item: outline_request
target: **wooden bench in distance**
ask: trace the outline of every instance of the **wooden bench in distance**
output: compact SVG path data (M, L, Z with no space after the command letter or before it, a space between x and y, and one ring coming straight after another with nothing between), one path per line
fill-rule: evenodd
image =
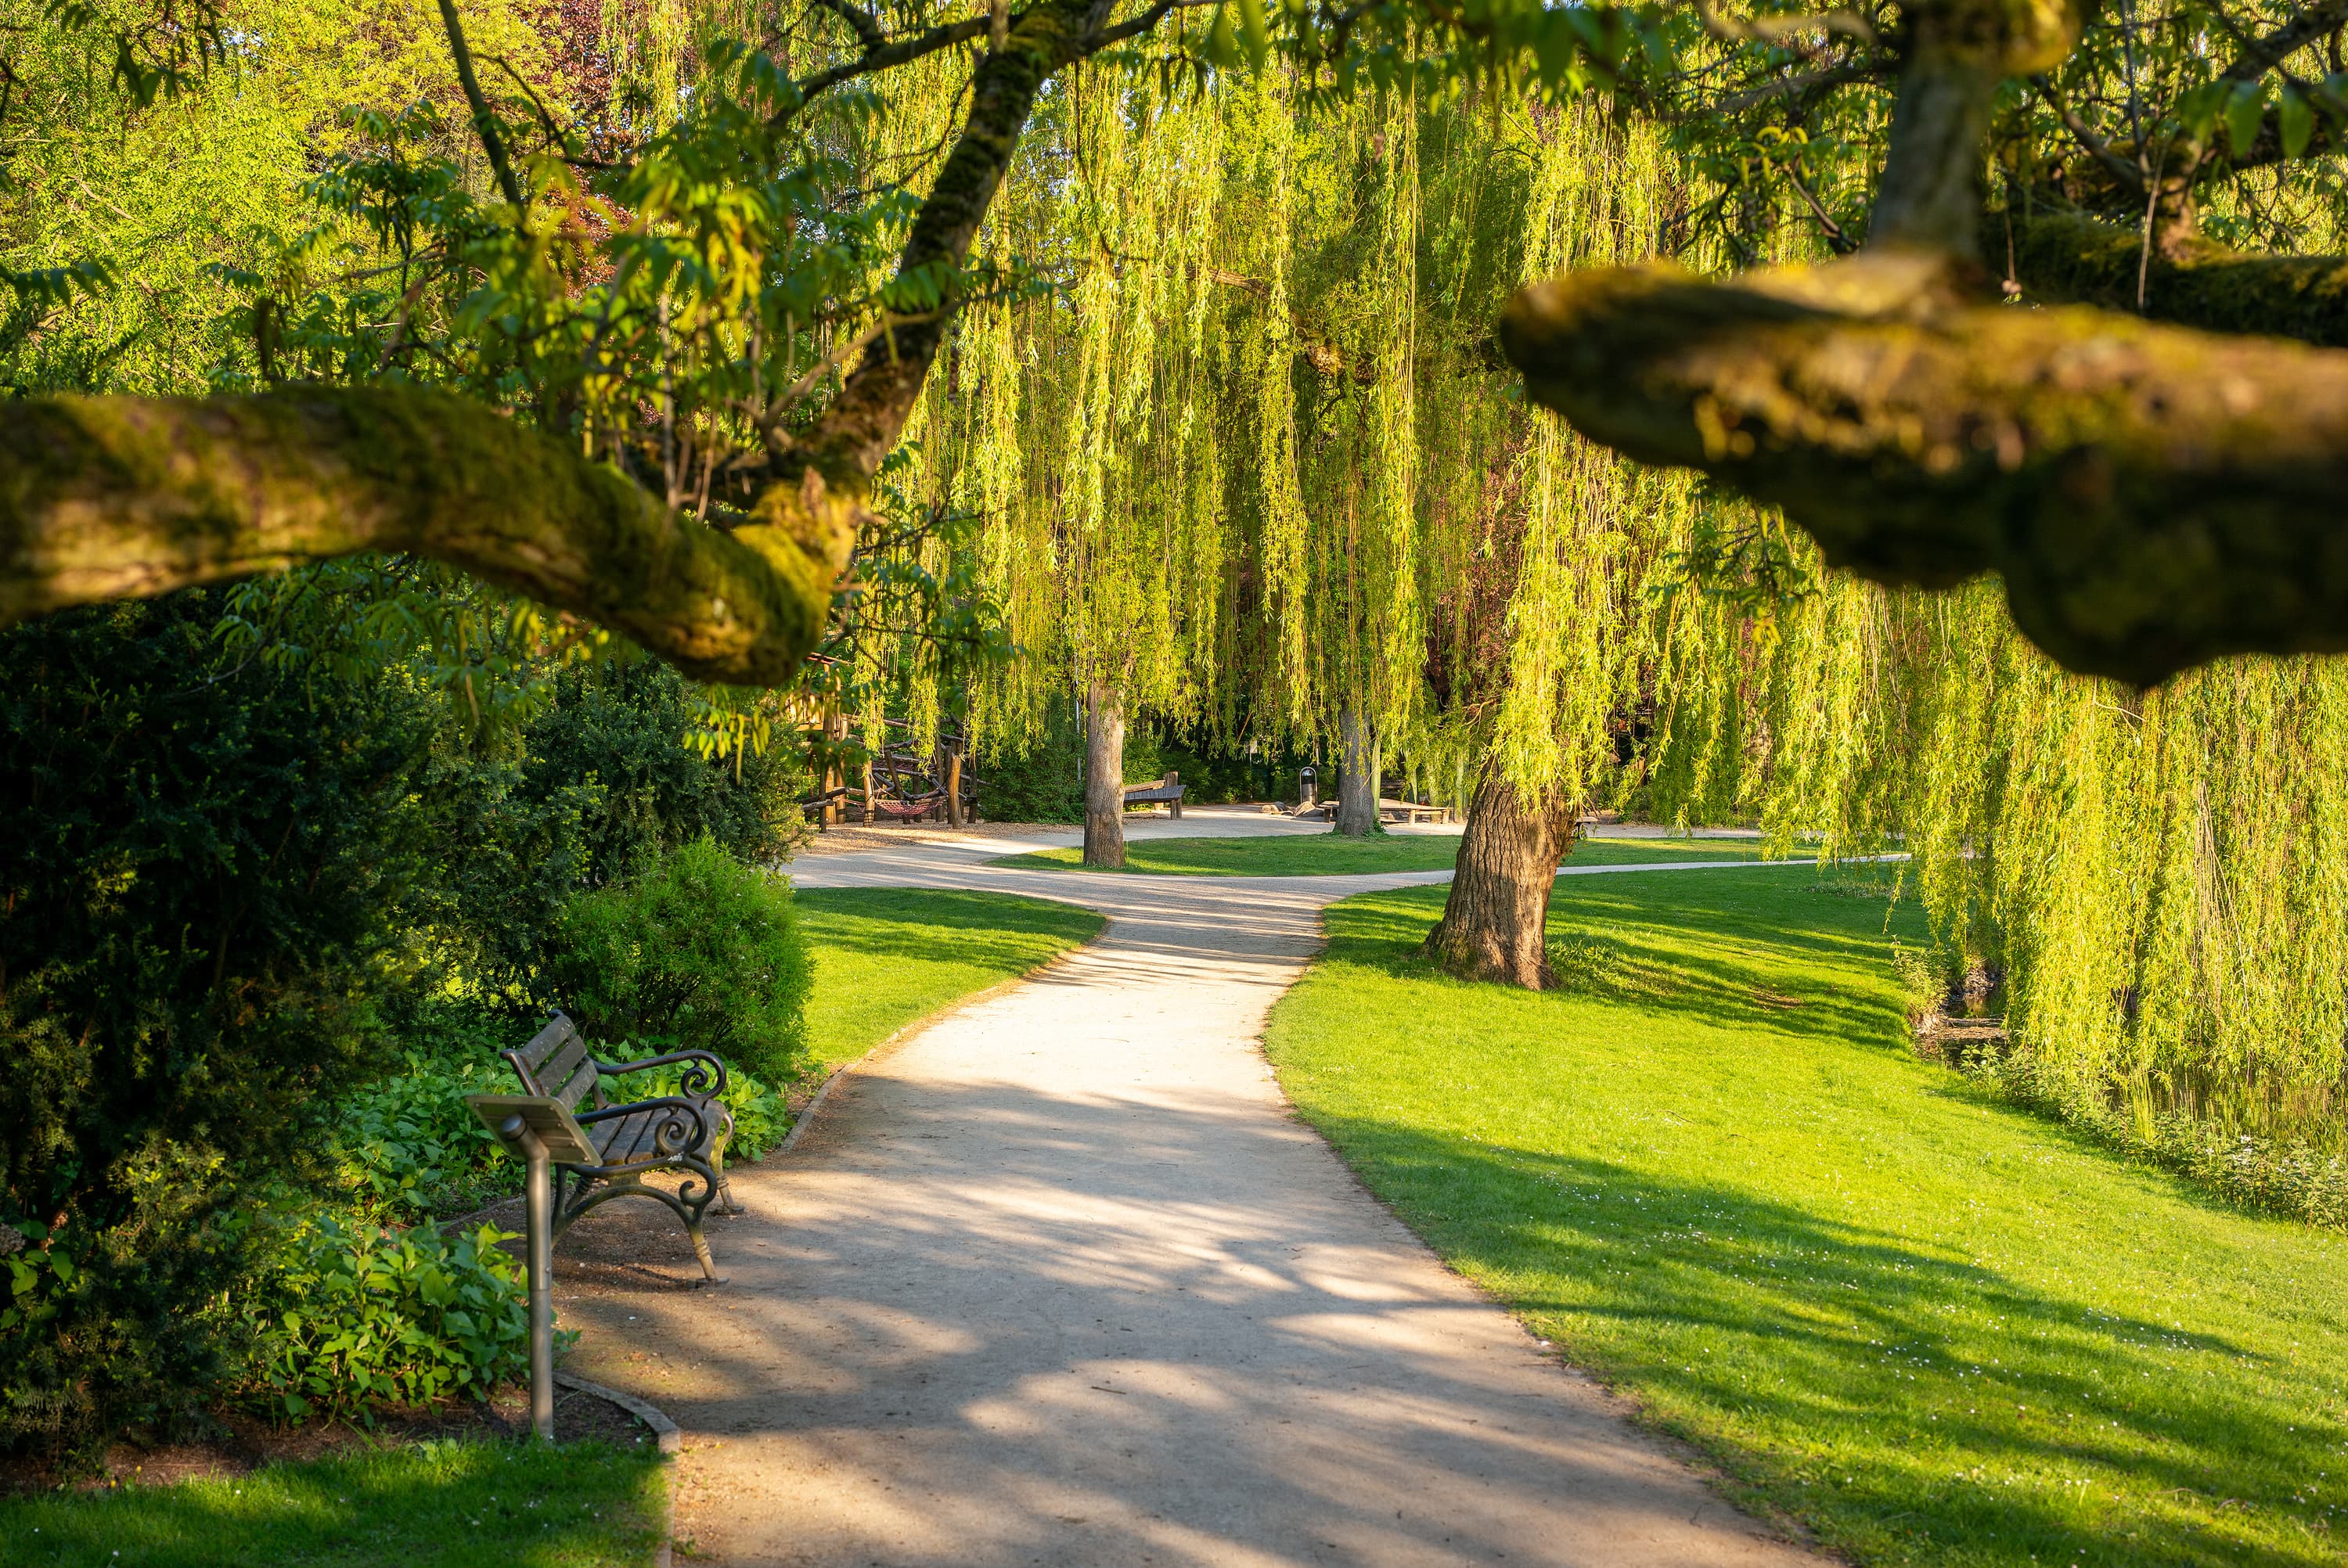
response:
M582 1214L613 1198L638 1194L667 1204L684 1222L705 1276L713 1284L721 1284L704 1233L703 1217L711 1202L722 1194L732 1203L723 1169L724 1150L733 1125L720 1097L727 1082L724 1063L709 1052L688 1050L622 1064L595 1060L572 1020L558 1010L537 1036L520 1049L503 1052L528 1093L555 1098L572 1113L597 1153L596 1163L557 1162L554 1165L553 1235L558 1237ZM679 1062L688 1063L676 1095L614 1104L604 1092L604 1080ZM645 1183L644 1176L662 1171L680 1172L686 1177L674 1194Z
M1180 820L1184 786L1180 784L1179 773L1169 771L1159 779L1143 784L1124 785L1123 804L1128 808L1138 804L1168 804L1172 819Z

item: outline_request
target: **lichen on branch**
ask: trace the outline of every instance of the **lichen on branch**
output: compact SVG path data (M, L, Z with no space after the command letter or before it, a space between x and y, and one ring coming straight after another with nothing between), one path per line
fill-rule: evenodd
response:
M1830 561L1884 583L1942 588L1986 571L2000 575L2022 630L2068 668L2146 685L2220 655L2348 651L2348 530L2339 524L2338 497L2348 493L2348 354L2286 343L2207 333L2086 308L2036 310L1955 302L1931 282L1929 258L1869 253L1841 262L1707 284L1670 268L1613 269L1565 275L1519 293L1502 323L1502 344L1535 397L1591 437L1641 461L1699 468L1786 513L1817 538Z
M72 605L157 593L341 555L396 550L442 561L622 632L695 678L757 686L788 682L823 634L832 590L853 540L862 497L811 475L766 492L748 524L728 535L666 507L623 475L472 401L417 389L307 387L255 396L207 398L41 398L15 404L0 429L0 626Z
M2010 260L2026 299L2093 304L2209 331L2284 336L2322 346L2348 349L2348 257L2247 254L2199 236L2172 242L2169 254L2148 251L2137 230L2072 213L2018 211L1993 213L1983 228L1984 251L1993 257Z

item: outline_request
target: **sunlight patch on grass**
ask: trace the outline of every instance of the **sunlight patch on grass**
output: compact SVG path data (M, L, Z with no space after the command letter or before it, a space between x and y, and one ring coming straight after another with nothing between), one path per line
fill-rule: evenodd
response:
M1458 835L1382 835L1350 839L1332 833L1128 840L1125 872L1158 875L1251 876L1344 875L1452 868L1459 843ZM1609 839L1593 837L1580 844L1568 865L1646 864L1676 861L1750 860L1758 857L1756 841L1713 839ZM1083 869L1079 847L1058 847L1006 856L989 863L997 866L1055 870Z
M2348 1241L2230 1209L2156 1172L2129 1165L1913 1055L1889 948L1923 936L1913 905L1823 896L1811 876L1726 872L1560 880L1549 938L1568 987L1542 995L1463 984L1429 970L1415 947L1441 907L1440 888L1367 895L1332 907L1328 954L1274 1011L1267 1046L1290 1096L1372 1187L1456 1266L1491 1290L1570 1359L1638 1400L1652 1421L1714 1454L1737 1492L1797 1517L1856 1561L1944 1564L2310 1564L2348 1562Z
M0 1566L101 1565L105 1568L641 1568L657 1545L665 1474L657 1456L585 1443L551 1450L533 1444L443 1440L348 1457L265 1467L250 1474L168 1486L0 1499Z
M854 1060L900 1030L971 994L1020 977L1099 934L1106 918L1069 905L1008 895L929 889L802 889L794 894L798 917L810 944L815 968L807 1013L814 1061L826 1069Z

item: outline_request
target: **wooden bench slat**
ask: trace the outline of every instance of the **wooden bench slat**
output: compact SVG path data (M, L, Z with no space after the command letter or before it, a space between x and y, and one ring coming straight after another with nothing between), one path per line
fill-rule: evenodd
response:
M542 1092L559 1095L561 1087L568 1082L577 1070L587 1061L588 1048L583 1037L574 1030L568 1040L549 1058L533 1068L533 1074ZM565 1103L575 1107L577 1101L574 1096Z
M650 1150L654 1112L647 1111L636 1112L596 1125L594 1132L603 1164L623 1164Z
M552 1056L567 1043L577 1042L582 1054L585 1049L583 1039L567 1015L558 1014L516 1054L535 1077Z
M586 1059L582 1047L582 1060L567 1081L553 1091L554 1097L562 1102L566 1108L576 1112L582 1102L592 1094L600 1109L601 1096L597 1092L600 1075L593 1062Z

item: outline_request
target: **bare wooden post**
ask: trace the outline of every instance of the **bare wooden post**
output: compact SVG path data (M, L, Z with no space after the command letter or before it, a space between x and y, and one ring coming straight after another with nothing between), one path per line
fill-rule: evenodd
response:
M824 827L838 826L841 816L839 792L844 784L835 748L845 733L844 721L835 709L829 709L824 715L822 733L825 743L826 761L823 780L824 798L819 817Z

